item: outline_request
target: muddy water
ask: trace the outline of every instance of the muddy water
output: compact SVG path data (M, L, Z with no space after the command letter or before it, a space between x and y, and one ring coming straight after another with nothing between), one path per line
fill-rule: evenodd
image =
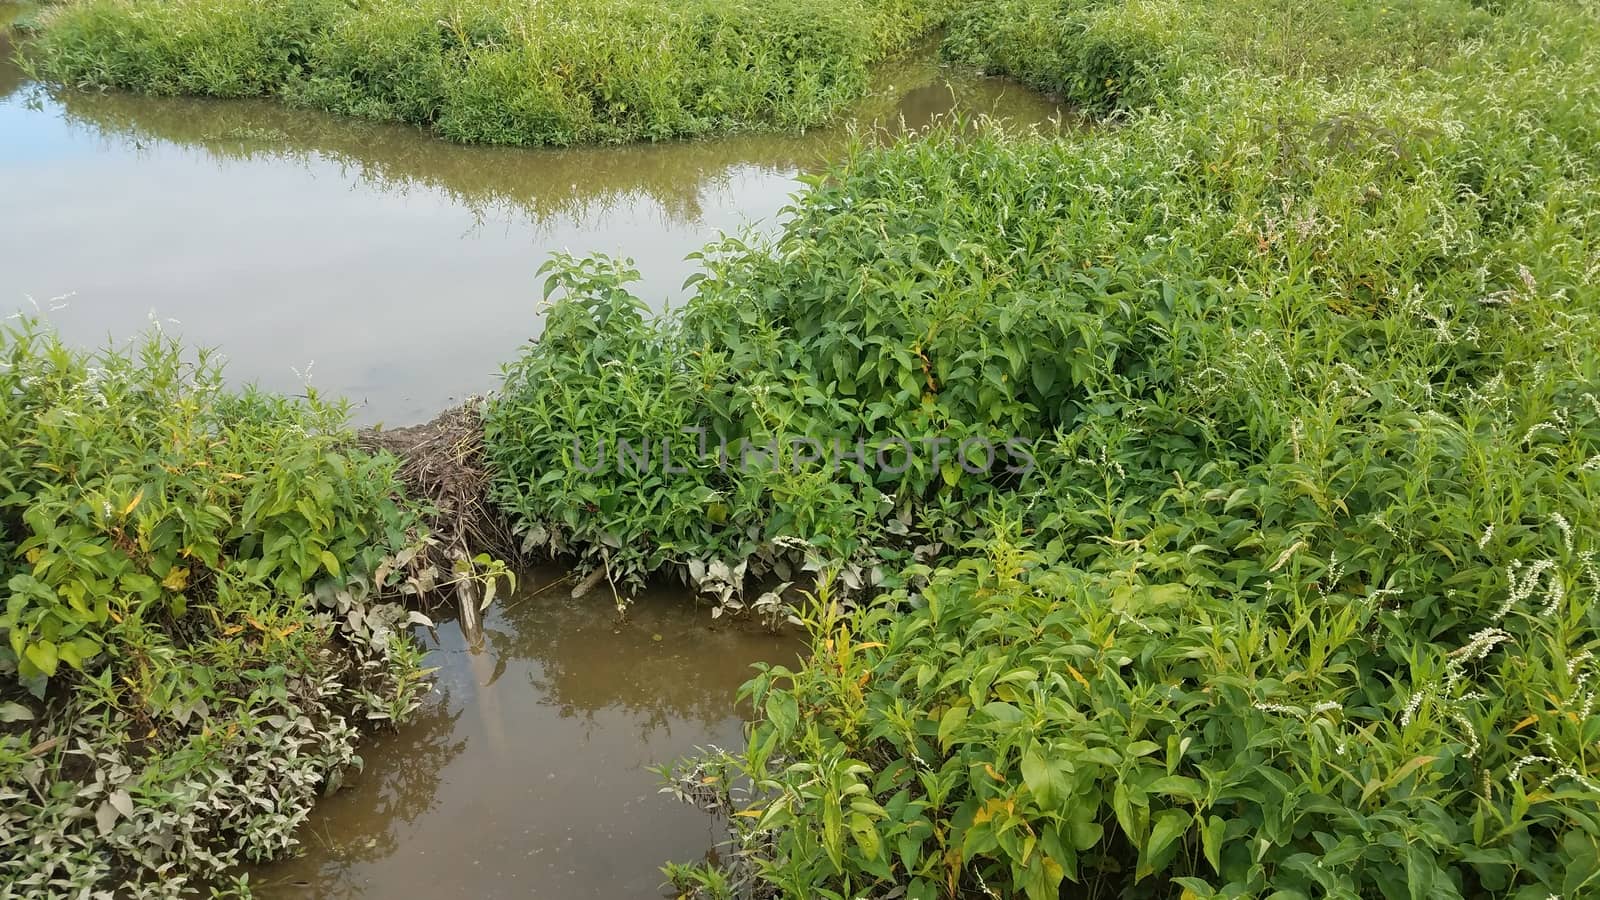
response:
M155 319L193 342L221 349L234 379L297 392L306 373L319 390L351 398L359 422L397 425L426 420L454 399L493 387L498 366L540 329L537 270L553 250L633 256L644 277L638 293L656 306L671 303L694 268L684 257L724 230L769 229L797 186L794 175L838 156L844 129L651 145L539 151L450 145L412 128L361 122L256 102L149 98L120 94L51 94L28 84L10 61L0 67L0 314L35 302L60 307L50 316L70 339L86 344L128 337ZM955 107L1027 123L1046 123L1058 110L1043 98L1008 83L943 70L931 48L885 68L853 122L921 126Z
M569 601L570 583L545 582L492 608L486 620L487 649L471 655L454 624L440 624L427 664L439 667L436 690L416 722L364 746L365 772L352 776L344 790L322 801L301 833L305 856L256 869L250 877L258 895L266 898L419 897L647 898L661 896L661 862L701 860L721 835L710 817L658 793L659 779L645 768L670 762L708 744L737 748L743 739L734 695L755 661L795 662L799 640L750 627L719 626L675 592L653 592L640 598L621 621L608 597Z

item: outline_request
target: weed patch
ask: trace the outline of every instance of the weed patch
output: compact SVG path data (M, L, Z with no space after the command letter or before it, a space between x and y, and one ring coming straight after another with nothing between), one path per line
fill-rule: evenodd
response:
M825 122L866 91L869 65L909 46L936 23L933 9L918 0L868 0L669 4L650 0L521 3L504 0L345 3L341 0L298 0L270 4L241 0L83 0L50 12L25 50L39 77L76 88L124 88L153 93L228 97L267 96L344 114L420 124L456 141L527 145L666 139L753 128L803 128Z
M341 405L225 390L217 365L156 334L134 347L90 354L68 349L39 324L25 320L0 332L0 571L8 596L0 620L0 881L20 895L50 896L111 891L132 896L183 894L245 860L266 860L287 851L313 800L354 765L358 726L403 720L420 700L424 681L406 610L379 597L420 588L428 543L418 511L399 496L394 459L355 450Z
M704 584L714 560L737 581L789 552L832 578L812 612L814 657L802 670L765 673L748 690L763 715L745 753L700 761L691 798L729 788L743 860L720 871L673 868L683 890L723 896L1059 896L1070 881L1095 896L1585 896L1596 884L1595 692L1600 376L1594 278L1600 271L1600 177L1591 151L1600 73L1584 45L1600 35L1592 10L1530 1L1493 10L1460 3L1314 4L1287 30L1274 3L1127 4L974 4L956 16L948 47L1110 112L1117 124L1059 140L933 139L859 150L811 185L772 244L709 247L696 295L672 317L652 322L625 289L627 267L604 261L557 261L548 335L513 366L487 425L498 500L535 540L628 575L667 568ZM1022 471L960 458L890 470L795 459L777 474L693 461L682 472L594 466L577 448L703 427L717 445L774 438L1027 438L1036 464ZM865 585L890 592L879 604L851 612Z

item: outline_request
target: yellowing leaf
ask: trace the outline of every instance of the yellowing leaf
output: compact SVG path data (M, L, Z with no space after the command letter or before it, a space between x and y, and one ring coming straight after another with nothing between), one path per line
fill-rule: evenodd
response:
M57 646L51 641L45 640L27 646L23 657L45 676L52 676L56 673L58 661Z
M1067 667L1069 674L1084 687L1090 687L1089 681L1072 665L1068 664Z
M1273 565L1270 567L1269 572L1276 572L1283 568L1293 555L1309 546L1306 541L1299 541L1294 544L1282 552Z
M168 590L176 592L185 590L188 584L190 570L186 567L173 566L162 581L162 586Z
M122 509L121 514L124 517L130 515L142 502L144 498L144 490L141 488L130 502Z

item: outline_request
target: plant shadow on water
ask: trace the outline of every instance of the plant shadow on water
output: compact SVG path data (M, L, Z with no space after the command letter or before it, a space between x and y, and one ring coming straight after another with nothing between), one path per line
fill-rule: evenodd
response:
M536 272L553 250L634 256L645 277L640 293L659 308L674 302L698 264L685 258L722 232L771 227L798 186L795 176L838 158L847 142L846 127L791 133L754 133L709 140L537 150L450 144L417 129L298 110L270 101L226 101L48 90L23 81L8 52L1 63L0 104L0 189L13 207L30 213L0 220L0 315L36 299L72 294L52 319L65 338L85 345L139 331L152 313L176 321L190 344L216 347L228 356L230 377L276 391L299 392L307 372L318 389L352 399L358 424L420 423L466 396L493 388L495 367L540 330ZM884 66L849 120L863 129L877 122L919 128L953 108L1048 128L1057 105L1019 85L941 68L931 44Z
M577 602L568 598L569 583L550 572L527 577L524 589L487 612L484 652L472 655L455 623L442 621L429 641L429 665L438 666L433 704L397 734L376 736L363 749L366 771L350 775L343 790L322 801L303 830L304 857L257 868L250 879L262 897L659 897L663 861L700 858L721 838L722 830L709 816L659 793L659 779L647 767L668 763L704 745L742 746L742 717L734 696L756 661L791 663L804 648L798 636L713 620L674 589L658 589L640 596L620 621L603 590Z
M13 50L10 26L20 12L20 8L12 4L0 3L0 103L4 103L9 97L20 89L25 82L23 74L12 60Z

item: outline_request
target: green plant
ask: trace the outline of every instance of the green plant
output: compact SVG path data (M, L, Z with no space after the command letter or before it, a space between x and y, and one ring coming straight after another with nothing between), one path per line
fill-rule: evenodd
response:
M0 624L9 640L9 662L24 680L54 676L62 666L81 669L103 651L102 631L131 616L184 616L192 597L212 594L223 578L296 599L325 578L336 582L377 569L385 554L403 546L415 521L395 499L392 461L348 451L341 408L312 398L303 403L249 391L235 395L224 390L218 369L203 352L190 364L174 340L155 337L135 354L108 352L91 358L26 324L7 332L0 388L7 396L0 470L0 516L15 547L4 569L12 599Z
M1041 560L1002 530L985 555L936 572L910 610L889 605L845 613L823 593L808 618L815 656L798 673L774 666L747 685L746 696L764 712L744 754L720 758L725 780L750 780L757 800L736 811L737 835L762 851L745 861L781 896L853 897L903 885L909 897L946 897L986 889L1052 899L1071 881L1092 896L1162 896L1176 888L1194 896L1584 896L1600 882L1600 786L1596 786L1592 678L1596 581L1582 570L1594 549L1580 546L1568 577L1585 581L1583 595L1522 595L1504 616L1481 610L1461 624L1475 635L1431 641L1381 589L1352 590L1317 564L1287 566L1242 592L1206 563L1174 567L1170 553L1131 550L1091 571ZM1562 538L1553 534L1544 549L1560 552Z
M850 397L889 414L882 428L913 428L923 408L951 423L999 423L1035 437L1036 467L1018 477L933 479L906 492L916 527L948 547L934 565L900 565L879 605L851 609L830 585L808 614L814 655L803 668L763 673L746 691L761 715L746 751L702 761L726 783L751 783L755 798L732 804L740 853L728 874L756 896L1035 896L1585 897L1597 889L1596 677L1600 399L1595 274L1600 267L1600 176L1591 153L1595 104L1600 74L1583 45L1600 33L1593 11L1531 1L1490 13L1460 4L1406 3L1388 11L1312 3L1304 32L1284 33L1275 4L1207 3L1192 11L1131 1L1059 11L1117 35L1139 34L1152 79L1114 125L1056 141L948 136L853 154L804 196L775 245L716 260L695 299L658 334L692 333L705 357L762 341L726 378L734 395L758 385L820 385L793 414L808 426L838 428ZM988 25L952 30L952 40L1005 53L1045 6L975 4ZM1066 53L1026 58L1064 84L1086 73L1078 34L1041 28ZM939 367L1015 341L1019 351L952 377ZM948 310L968 316L948 343L913 343ZM855 532L876 552L898 549L878 517ZM860 342L841 364L822 352L833 328ZM927 406L895 405L928 372ZM843 502L812 504L817 517L862 515ZM1413 17L1400 35L1383 30L1390 14ZM875 347L921 349L881 363Z
M735 896L726 874L714 866L677 864L668 863L663 870L669 884L681 900L731 900Z
M435 580L417 510L399 496L393 459L355 450L339 405L228 389L208 354L187 355L175 340L155 333L131 349L71 350L38 321L25 319L0 331L0 571L7 588L0 624L1 796L0 881L26 894L97 892L183 894L198 873L221 874L240 861L270 859L295 846L294 831L321 790L358 762L354 722L403 721L426 692L419 651L405 633L416 615L378 599Z
M752 128L804 128L826 121L866 91L868 66L904 48L935 25L936 11L921 0L785 0L781 2L664 4L655 0L518 3L507 0L474 0L470 3L318 0L266 4L237 0L86 0L48 12L24 51L40 77L73 87L118 87L163 94L268 96L349 115L417 123L457 141L534 145L665 139Z

